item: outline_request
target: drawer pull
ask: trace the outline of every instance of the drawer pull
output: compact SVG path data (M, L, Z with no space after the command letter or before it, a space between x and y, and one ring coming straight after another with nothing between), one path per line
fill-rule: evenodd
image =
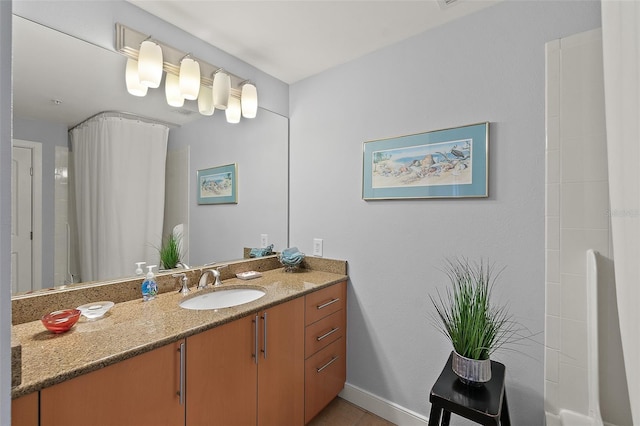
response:
M320 305L317 305L317 310L322 309L330 305L339 301L340 301L340 298L335 298L330 301Z
M317 337L317 341L320 341L334 333L339 330L339 327L335 327L326 333L322 335Z
M336 355L337 356L333 356L331 360L330 360L325 364L321 367L317 368L317 373L319 373L325 369L333 363L340 357Z

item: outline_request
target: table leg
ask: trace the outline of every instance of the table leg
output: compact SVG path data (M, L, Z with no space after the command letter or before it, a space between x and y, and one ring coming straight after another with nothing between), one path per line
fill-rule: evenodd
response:
M441 425L439 426L449 426L450 419L451 415L451 412L444 410L443 411Z
M432 404L432 406L430 412L428 426L439 426L440 424L440 418L442 411L442 409Z
M503 396L501 412L500 421L501 426L509 426L511 425L510 421L510 417L508 407L506 389L505 390Z

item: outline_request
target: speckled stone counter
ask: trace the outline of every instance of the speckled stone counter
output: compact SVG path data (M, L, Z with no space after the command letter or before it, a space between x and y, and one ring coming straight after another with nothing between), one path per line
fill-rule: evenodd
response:
M238 272L257 269L248 267L241 262L222 275L223 287L256 287L265 290L266 294L258 300L238 306L216 310L190 310L181 308L178 303L185 297L174 290L160 294L154 301L143 302L138 293L134 299L117 303L103 318L92 321L82 317L69 332L56 335L46 330L39 320L14 325L12 331L22 346L22 383L11 390L13 398L24 395L98 369L184 338L333 284L346 280L346 262L315 258L307 258L303 266L307 268L294 273L285 273L282 267L262 271L262 277L246 281L231 277ZM195 278L190 280L191 296L197 293L193 286L198 282ZM199 277L199 269L190 272ZM215 291L210 285L206 290L199 291Z
M21 345L13 332L11 334L11 363L12 369L11 382L11 386L14 387L20 385L22 380L22 366L21 368L22 357L21 353L22 353Z

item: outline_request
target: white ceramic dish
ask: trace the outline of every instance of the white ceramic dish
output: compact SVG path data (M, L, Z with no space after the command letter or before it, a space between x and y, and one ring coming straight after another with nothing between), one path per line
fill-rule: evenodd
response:
M81 311L82 315L89 319L94 319L99 318L103 316L114 306L114 302L108 301L102 301L98 302L95 302L83 305L76 308Z
M259 272L255 271L248 271L246 272L238 273L237 272L236 277L240 279L247 280L260 277L263 275Z

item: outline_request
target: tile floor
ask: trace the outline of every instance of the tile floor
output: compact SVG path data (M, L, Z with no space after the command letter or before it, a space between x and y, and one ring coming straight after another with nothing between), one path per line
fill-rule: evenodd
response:
M339 397L337 397L307 425L310 426L395 426L394 424L371 413Z

